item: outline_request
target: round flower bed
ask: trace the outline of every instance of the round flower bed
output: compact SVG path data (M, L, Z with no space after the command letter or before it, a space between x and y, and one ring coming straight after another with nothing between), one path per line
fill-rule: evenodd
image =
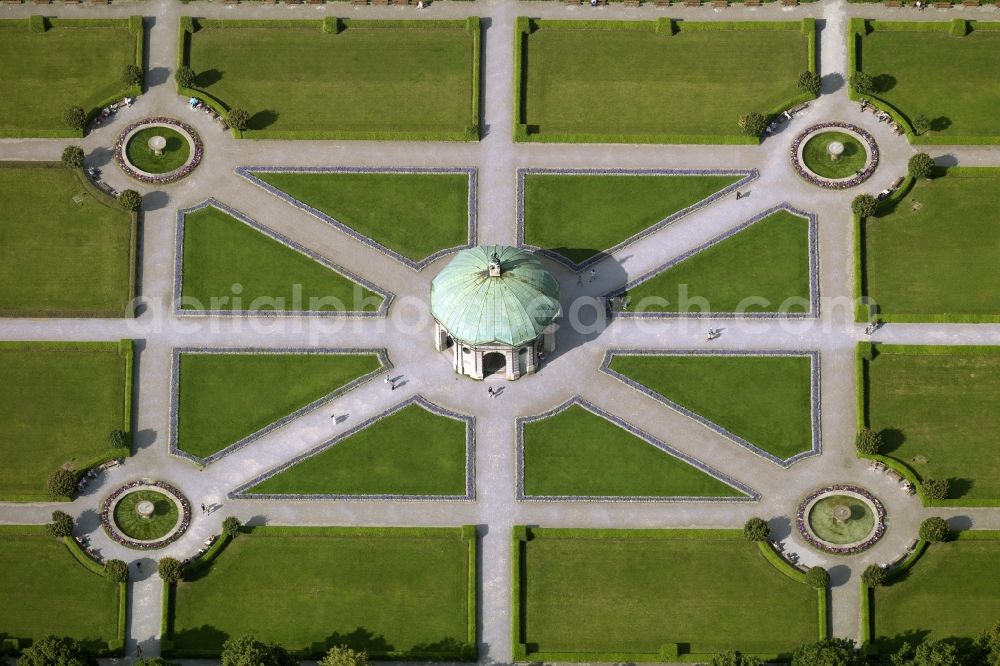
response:
M814 491L800 503L797 513L797 528L804 539L815 548L831 554L854 554L866 550L881 538L885 530L885 511L881 502L868 491L859 487L847 485L833 485Z
M191 517L190 504L185 496L173 486L161 481L138 480L125 485L112 492L104 501L101 513L101 522L106 533L116 542L126 547L141 550L162 548L179 538L189 526Z
M201 161L203 149L200 137L193 128L175 119L164 117L142 119L127 126L117 139L114 152L119 167L129 176L141 182L155 185L173 182L187 176ZM163 156L156 156L148 145L148 139L155 135L161 135L167 140Z
M827 122L811 126L794 138L789 156L796 171L805 181L823 188L839 190L853 187L867 180L875 170L879 161L879 149L872 135L865 130L852 124L840 122ZM827 148L832 141L842 142L844 149L838 160L832 160Z

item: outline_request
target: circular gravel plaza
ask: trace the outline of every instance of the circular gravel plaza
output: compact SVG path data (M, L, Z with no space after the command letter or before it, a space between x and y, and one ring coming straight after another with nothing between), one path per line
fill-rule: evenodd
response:
M164 547L178 538L185 532L190 522L191 515L189 502L176 488L163 482L142 480L130 483L115 490L105 500L101 517L105 532L120 544L130 548L144 550Z
M190 174L200 163L203 152L203 145L200 136L192 127L175 119L166 117L145 118L127 126L118 137L114 150L115 158L120 168L133 179L153 186L174 182Z
M857 186L871 177L878 165L879 151L873 136L865 130L852 124L840 122L827 122L810 126L796 136L792 144L790 158L798 175L811 184L827 189L841 190Z
M880 501L866 490L858 486L828 486L810 493L800 504L797 515L797 525L800 533L809 544L818 549L833 554L854 554L870 548L883 535L885 528L885 511Z

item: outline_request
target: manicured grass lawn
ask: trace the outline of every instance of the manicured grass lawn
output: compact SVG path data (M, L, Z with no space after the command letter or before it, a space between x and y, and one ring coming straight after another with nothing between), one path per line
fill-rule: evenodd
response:
M139 169L148 173L167 173L175 170L184 165L190 154L190 145L185 137L178 132L165 127L151 127L138 132L130 139L126 149L127 156L130 162ZM162 155L157 155L149 146L149 140L157 136L162 137L166 140L166 144L162 151Z
M812 443L811 418L811 359L805 356L639 355L616 355L610 365L610 369L646 386L672 401L711 421L756 446L782 459L810 450Z
M869 426L884 433L887 454L904 462L917 473L918 477L951 479L952 497L1000 501L1000 458L997 454L996 434L1000 409L1000 347L939 347L919 348L879 344L874 361L866 362L866 408Z
M733 650L774 655L789 652L799 645L817 641L818 600L815 590L778 572L740 532L716 530L566 530L529 528L530 541L513 544L522 548L520 607L523 642L536 644L538 653L560 653L558 661L628 661L656 657L665 643L687 643L690 653L701 654ZM623 655L612 659L588 657L588 653L613 653Z
M996 85L995 73L1000 66L1000 32L976 30L964 37L957 38L949 35L947 29L936 31L891 31L877 29L862 39L862 69L876 77L876 87L882 82L882 88L875 94L893 105L910 119L923 115L932 122L932 136L961 137L1000 136L1000 125L997 121L996 109L1000 107L1000 89ZM962 81L961 91L955 88L955 81Z
M225 639L250 634L292 650L309 649L316 642L367 650L372 657L392 652L445 651L449 645L468 643L467 626L471 601L474 618L475 592L470 590L470 566L475 568L475 552L458 528L256 528L252 534L238 535L201 579L177 585L172 638L176 650L218 654Z
M210 206L184 215L184 278L182 288L184 310L279 310L345 312L378 310L383 298L307 256L267 236L223 211ZM237 301L233 291L234 283L241 286Z
M466 423L436 414L418 405L410 405L354 434L322 452L254 486L247 492L268 494L272 493L369 495L384 494L407 495L466 495Z
M254 173L255 176L382 245L416 262L440 250L467 244L469 237L469 177L465 174L440 174L402 173L396 174L350 173Z
M126 387L131 387L131 342L126 340L121 351L118 343L88 343L0 342L0 460L0 498L41 501L49 498L45 485L47 475L68 462L77 469L90 466L94 460L114 455L108 444L109 433L116 429L126 429Z
M952 168L946 176L918 182L906 197L890 211L863 221L863 250L866 293L878 303L882 317L891 321L896 315L912 321L950 320L1000 321L1000 291L996 287L997 249L1000 245L1000 226L996 223L1000 210L1000 169L968 171Z
M303 21L277 28L262 21L260 27L219 27L219 22L200 20L201 28L191 36L190 65L198 75L195 85L231 107L242 106L252 113L246 138L391 138L376 134L388 134L400 138L440 138L463 139L472 126L478 131L479 117L473 103L473 88L479 55L477 34L466 30L466 21L441 21L417 27L403 22L342 20L347 28L338 34L323 33L320 21Z
M739 180L733 176L646 176L529 174L524 176L524 231L526 243L556 252L577 263L614 246L677 212L694 204Z
M0 79L3 83L3 93L0 97L0 136L80 136L63 122L63 113L69 106L79 105L88 111L124 89L121 78L124 65L136 63L136 38L126 29L124 20L119 27L61 27L58 20L49 19L55 26L43 33L29 33L27 18L0 21Z
M964 538L978 534L965 532L959 540L946 543L932 544L905 577L885 587L875 588L873 613L876 642L883 654L898 647L905 637L913 644L915 636L933 640L952 638L966 639L973 638L994 624L1000 616L1000 576L996 575L1000 552L1000 532L985 533L989 540Z
M803 160L808 168L818 175L828 178L837 179L846 178L853 175L865 166L867 159L867 152L860 142L850 135L840 132L822 132L807 141L803 153ZM843 151L835 160L829 150L829 145L834 142L839 142L843 147Z
M679 459L659 449L606 419L576 404L560 413L545 419L524 424L524 494L530 496L633 496L730 497L743 496L740 492Z
M152 540L164 536L177 524L179 517L179 511L177 505L166 495L156 491L143 490L129 493L122 498L115 507L114 514L114 521L121 530L128 536L138 540ZM148 501L153 503L154 509L153 514L148 517L144 517L137 512L138 503Z
M590 141L625 139L656 142L656 135L703 137L740 135L737 120L741 114L753 111L767 113L800 94L796 86L797 76L808 68L807 36L801 33L799 22L788 22L789 30L743 30L697 29L709 24L678 23L679 32L671 36L654 34L655 22L650 21L646 30L606 30L538 20L538 29L524 39L522 119L528 126L537 126L540 140L586 135Z
M217 452L287 415L331 393L350 382L381 367L378 358L372 354L357 355L288 353L259 354L260 353L182 353L180 359L178 431L178 448L202 458Z
M773 312L796 313L809 311L810 286L809 281L809 220L785 211L779 211L706 249L699 252L628 290L628 311L673 312L700 312L704 310L715 312Z
M63 167L43 168L4 167L0 166L0 281L0 315L24 317L37 316L85 316L120 317L132 314L127 307L132 297L130 258L134 244L132 218L111 200L98 200L88 193L77 174Z
M61 540L46 535L43 526L0 525L0 625L5 636L37 640L49 634L71 637L85 642L93 650L106 650L108 642L117 639L120 585L90 571L75 559Z

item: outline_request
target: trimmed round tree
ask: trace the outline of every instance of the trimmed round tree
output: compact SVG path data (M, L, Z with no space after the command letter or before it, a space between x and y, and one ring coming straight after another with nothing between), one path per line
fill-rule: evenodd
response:
M157 566L157 571L159 575L165 582L172 583L177 583L183 579L183 566L181 562L174 558L168 557L164 557L159 560Z
M175 71L175 80L178 85L182 87L189 88L193 86L196 78L195 72L189 66L182 66Z
M46 486L49 494L70 498L74 496L76 489L76 477L72 470L60 468L51 472L48 478Z
M240 107L235 107L229 111L227 119L230 127L234 128L241 132L245 131L247 127L250 118L250 114L247 110Z
M942 500L948 498L950 490L950 484L947 479L933 478L926 478L922 483L925 495L929 498L935 500Z
M122 82L124 85L129 87L139 85L141 82L143 77L143 73L141 68L134 64L128 64L124 66L122 74Z
M750 112L739 116L738 125L745 135L760 137L764 132L767 126L767 119L763 114L756 112Z
M791 666L861 666L867 662L861 655L853 640L841 638L821 640L816 643L801 646L794 651L790 662Z
M319 666L369 666L368 654L364 651L357 651L350 648L345 645L331 647L319 662Z
M829 586L830 580L829 572L824 567L818 566L813 566L806 572L805 581L811 587L819 589L823 589Z
M869 564L863 572L861 578L863 583L867 586L872 588L883 585L887 579L887 570L877 564Z
M223 532L232 538L234 538L239 534L242 524L240 520L233 516L228 516L222 523Z
M113 448L123 448L127 446L128 442L126 433L122 430L116 429L110 432L108 439L109 445Z
M808 92L814 95L819 95L821 88L821 78L816 72L806 71L799 75L797 83L798 88L804 92Z
M63 150L62 157L62 163L69 168L78 169L83 167L85 156L84 151L79 146L68 146Z
M86 122L86 111L80 106L76 105L68 108L64 111L64 121L70 128L78 130L84 129Z
M764 664L759 657L751 655L745 655L737 651L730 651L714 655L709 662L709 666L761 666Z
M928 153L918 153L910 158L908 162L908 174L914 178L929 178L935 165L933 160Z
M867 218L873 216L877 209L877 201L873 195L869 194L860 194L853 199L851 206L853 212L861 218Z
M874 92L874 81L871 75L862 71L856 71L851 78L851 84L856 91L860 94L870 94Z
M870 456L878 454L883 444L881 433L865 426L858 433L856 437L856 448L859 453Z
M247 635L237 638L230 638L224 643L221 655L221 666L293 666L297 663L284 648L257 640L252 636Z
M926 116L920 115L915 118L911 123L913 130L916 135L922 135L931 130L931 121Z
M123 560L117 559L113 559L105 562L104 569L104 574L110 581L122 583L127 581L128 577L128 570L127 565Z
M52 522L46 525L46 530L51 536L59 538L64 537L71 536L74 525L74 520L70 515L62 511L56 510L51 514Z
M948 540L950 536L950 529L946 521L940 517L929 517L922 522L919 529L919 537L924 540L930 542L943 542Z
M124 209L131 212L136 212L140 209L142 201L141 195L135 190L128 189L121 192L118 196L118 204Z
M18 666L97 666L97 659L90 653L82 642L71 638L48 635L38 640L34 641L30 647L26 648L17 661Z
M752 517L746 521L744 528L744 537L749 541L756 542L760 542L768 540L770 533L770 529L766 521L758 517Z

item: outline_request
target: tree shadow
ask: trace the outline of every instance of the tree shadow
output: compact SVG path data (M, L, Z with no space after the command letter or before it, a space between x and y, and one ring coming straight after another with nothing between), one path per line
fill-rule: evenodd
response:
M961 477L952 477L948 479L949 485L949 495L953 498L960 498L966 496L971 490L976 482L973 479Z
M208 652L221 651L224 643L230 637L228 633L221 631L210 625L203 625L200 627L174 632L172 639L175 647L179 649L203 651Z
M163 191L152 191L142 197L142 206L143 210L148 212L162 209L166 207L170 201L169 195Z
M824 94L832 93L842 88L845 84L845 80L841 73L834 72L826 75L821 78L821 92Z
M223 72L213 68L197 73L195 77L195 87L204 89L220 81L223 76Z
M273 124L279 118L279 113L274 110L264 110L258 112L251 116L247 124L247 130L261 130Z
M881 74L873 77L873 92L878 94L887 92L894 88L897 82L896 78L890 74Z
M327 647L339 646L344 645L355 650L362 650L374 655L389 653L394 651L394 647L385 640L384 636L375 634L363 627L358 626L355 630L344 634L336 632L328 636L324 641Z
M973 528L973 521L971 517L966 515L952 516L947 521L949 528L954 531L965 531Z
M849 582L851 578L851 571L850 567L840 564L842 565L835 565L828 570L830 577L830 583L831 587L839 587Z
M85 159L85 167L101 168L110 163L114 154L112 148L102 147L96 147Z
M897 651L901 648L904 643L907 643L914 647L918 645L931 633L929 629L920 629L918 630L910 630L892 637L876 636L873 641L880 655L888 655Z
M893 428L889 428L881 430L882 442L880 453L887 454L898 450L906 440L905 434L901 430Z
M87 509L79 515L75 522L75 526L74 533L81 534L86 534L97 530L101 524L100 516L96 510L92 509Z
M169 69L165 67L155 67L147 71L146 78L147 87L152 87L166 83L169 77Z
M951 126L952 122L949 117L943 116L939 116L939 117L932 119L930 123L930 129L937 132L946 130Z
M791 519L786 516L778 516L767 521L770 529L770 536L772 540L780 541L791 535Z
M955 155L951 154L945 154L939 156L934 159L936 165L942 167L949 167L958 166L958 159Z

